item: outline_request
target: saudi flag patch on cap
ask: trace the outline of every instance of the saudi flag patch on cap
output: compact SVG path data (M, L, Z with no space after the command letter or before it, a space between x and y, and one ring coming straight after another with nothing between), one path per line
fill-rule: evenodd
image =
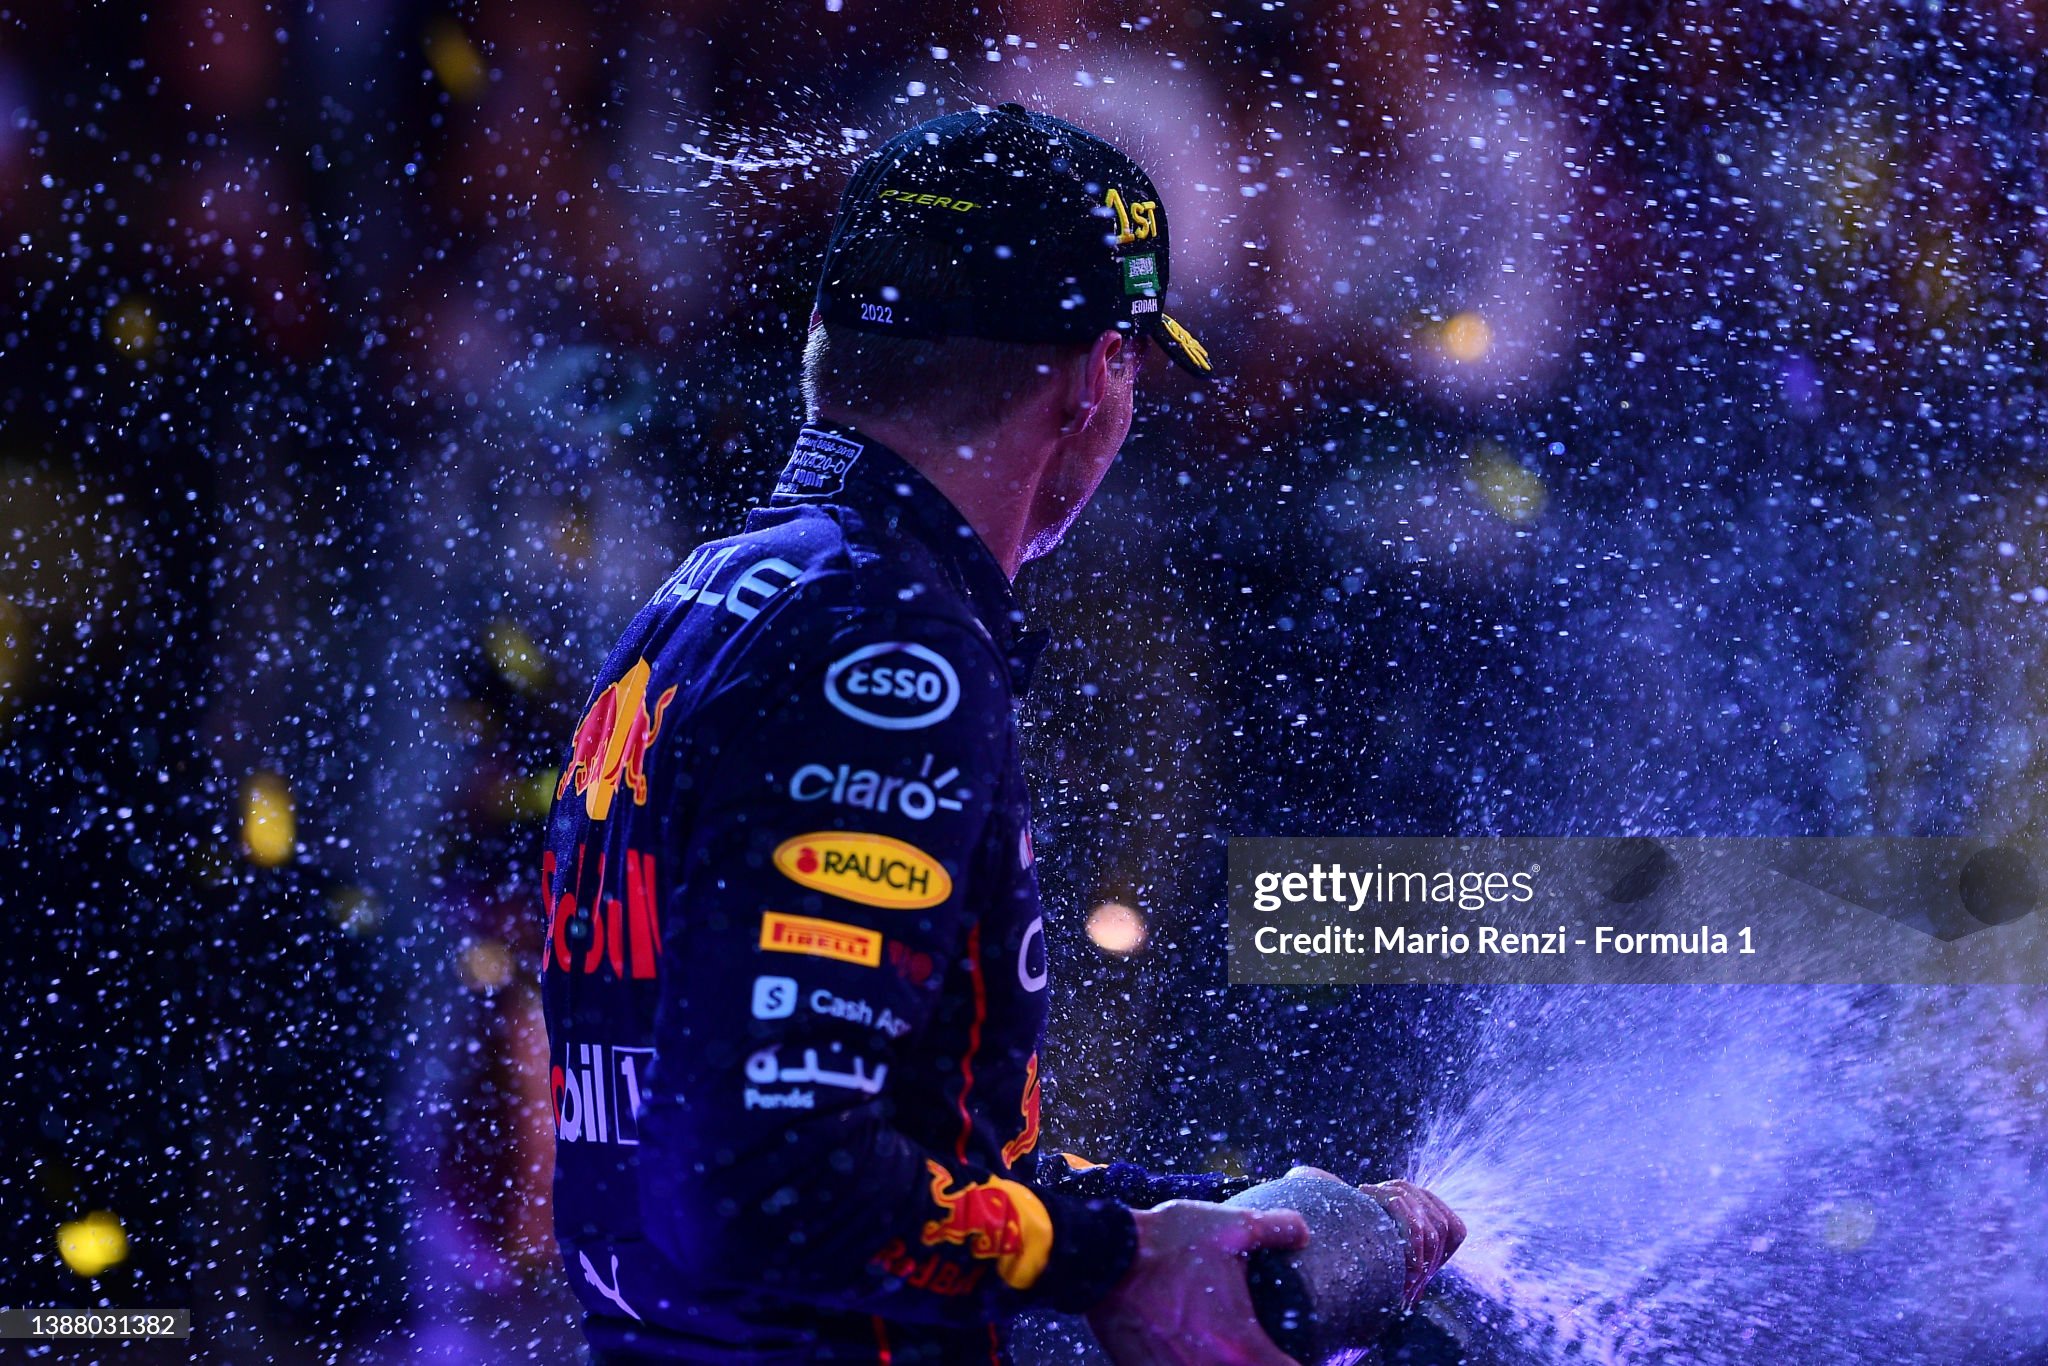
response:
M1156 256L1150 254L1126 258L1124 283L1127 295L1150 293L1157 289L1157 279Z

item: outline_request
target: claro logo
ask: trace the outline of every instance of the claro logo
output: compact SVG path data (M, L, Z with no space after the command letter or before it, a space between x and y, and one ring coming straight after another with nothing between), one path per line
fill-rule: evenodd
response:
M951 878L939 862L913 844L867 832L819 831L795 837L780 844L773 853L773 866L792 882L850 901L886 909L918 909L939 905L952 893Z
M960 701L960 685L956 671L948 660L928 647L913 643L883 642L860 648L832 663L825 678L825 697L836 710L866 725L887 730L911 730L931 726L951 716Z

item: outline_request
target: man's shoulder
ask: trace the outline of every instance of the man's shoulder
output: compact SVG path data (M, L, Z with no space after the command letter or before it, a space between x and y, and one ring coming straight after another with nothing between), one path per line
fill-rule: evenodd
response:
M645 626L663 654L691 671L745 667L753 673L772 663L788 668L851 637L895 630L977 640L993 654L995 647L970 606L928 549L910 539L877 534L840 508L811 505L772 508L754 517L745 531L698 545L647 602Z

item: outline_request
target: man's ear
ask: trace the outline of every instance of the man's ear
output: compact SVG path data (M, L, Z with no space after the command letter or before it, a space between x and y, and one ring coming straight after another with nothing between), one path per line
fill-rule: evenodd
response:
M1063 435L1076 435L1086 429L1109 392L1113 366L1124 353L1126 345L1121 332L1107 329L1097 337L1088 352L1073 372L1061 431Z

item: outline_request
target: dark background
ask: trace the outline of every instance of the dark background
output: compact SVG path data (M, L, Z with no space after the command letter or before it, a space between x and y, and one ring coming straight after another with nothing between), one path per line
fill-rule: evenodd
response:
M553 1359L574 1339L548 1233L534 879L552 771L612 635L685 550L761 495L798 418L795 364L833 199L860 150L941 111L1017 97L1108 133L1153 170L1173 221L1177 314L1230 374L1210 392L1150 371L1127 456L1065 551L1022 581L1054 644L1026 712L1057 985L1048 1139L1170 1166L1400 1168L1418 1109L1455 1074L1462 996L1223 987L1221 841L1229 834L2039 834L2048 571L2040 387L2048 226L2040 5L1427 4L961 5L169 0L0 9L0 700L4 1043L0 1050L0 1302L193 1305L220 1360ZM120 1219L126 1257L88 1278L59 1254L58 1230L100 1209ZM1107 901L1135 911L1136 945L1089 916Z

